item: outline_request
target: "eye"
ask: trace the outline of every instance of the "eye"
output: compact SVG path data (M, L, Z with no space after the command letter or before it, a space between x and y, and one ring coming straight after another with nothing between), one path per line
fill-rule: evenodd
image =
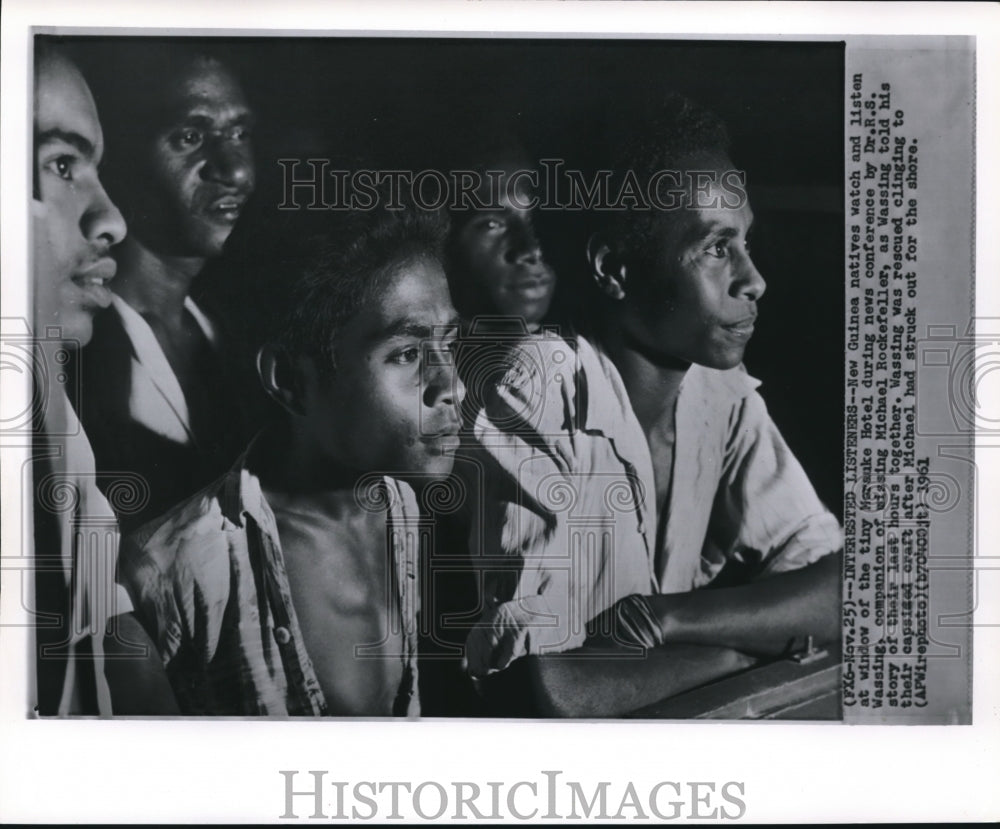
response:
M420 349L415 346L411 346L396 352L390 356L389 361L398 365L409 365L418 361L420 357Z
M171 137L170 142L175 149L184 150L189 150L200 146L203 141L203 135L200 130L192 128L186 128L174 133Z
M252 136L252 132L249 126L241 125L232 128L228 134L229 140L242 143L250 140Z
M489 217L481 219L477 224L477 227L481 230L489 232L501 230L506 226L506 222L502 218L494 217Z
M728 240L719 240L709 245L705 252L715 258L724 259L729 256L729 244Z
M61 155L45 164L46 168L53 172L62 179L69 181L73 181L76 164L76 158L71 155Z

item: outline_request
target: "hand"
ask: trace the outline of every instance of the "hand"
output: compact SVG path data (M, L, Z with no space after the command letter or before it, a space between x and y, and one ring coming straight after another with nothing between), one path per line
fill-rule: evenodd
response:
M588 642L594 644L609 644L631 646L637 645L649 649L664 644L664 634L659 621L652 609L648 598L639 594L632 594L621 599L589 622L587 626Z
M505 603L486 611L469 634L466 641L462 668L473 677L482 677L506 668L512 661L527 654L528 628L523 619L517 620L511 608L512 603Z

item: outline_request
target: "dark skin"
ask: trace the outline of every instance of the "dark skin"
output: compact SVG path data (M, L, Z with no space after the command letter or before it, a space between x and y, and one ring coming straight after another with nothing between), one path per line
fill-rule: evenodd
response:
M194 380L198 377L199 357L210 351L210 346L197 322L185 308L184 303L192 283L207 261L200 257L182 258L157 256L136 240L123 246L118 253L119 265L118 277L114 284L115 291L143 316L153 332L192 407L197 403L199 394L204 392Z
M609 659L596 656L616 647L613 642L593 638L582 648L556 656L526 657L536 702L544 717L612 717L621 715L752 666L759 658L775 658L787 653L791 645L802 645L805 630L820 644L834 641L839 636L841 559L840 554L826 556L811 566L745 585L647 597L668 643L649 651L644 659Z
M653 463L659 521L656 543L662 544L672 474L676 401L686 370L695 362L720 370L739 366L765 284L750 258L747 237L754 218L748 203L736 209L689 210L663 221L650 240L644 265L627 265L627 257L596 237L588 250L593 276L608 298L602 343L623 378L634 411L646 436ZM598 646L615 647L613 642L590 640L583 648L557 656L530 657L529 673L540 708L551 716L616 716L713 680L753 664L753 657L777 658L810 635L819 643L833 641L840 633L841 553L800 569L732 587L647 597L665 642L640 661L588 659ZM732 166L721 159L719 169ZM634 297L640 279L643 289Z
M597 656L607 650L588 646L560 656L525 657L532 682L535 703L541 716L584 718L619 717L668 697L682 693L752 666L756 660L745 654L723 647L671 644L651 650L642 658L613 658Z
M198 59L180 67L178 74L159 89L161 115L167 124L142 136L131 149L137 169L122 192L131 233L117 251L118 273L112 289L145 318L179 382L195 423L202 422L197 415L213 407L214 381L206 376L205 363L213 351L196 320L183 305L193 282L209 261L221 255L225 242L254 187L255 175L250 136L251 114L236 79L216 61Z
M199 257L183 258L156 255L137 240L118 251L119 269L113 288L132 308L139 312L150 328L180 386L188 410L189 424L195 443L206 451L224 442L227 428L221 406L220 383L225 382L220 373L218 353L193 315L184 305L193 281L205 264L205 260Z

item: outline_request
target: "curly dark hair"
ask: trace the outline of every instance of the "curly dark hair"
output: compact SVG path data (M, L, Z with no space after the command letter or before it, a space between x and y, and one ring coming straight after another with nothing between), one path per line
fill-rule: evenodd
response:
M231 241L229 248L243 272L251 316L244 320L250 328L247 344L255 350L265 344L275 345L290 355L308 355L324 370L336 370L336 343L342 327L384 288L385 280L394 267L416 258L442 259L448 224L442 212L426 210L406 201L402 209L388 209L383 198L370 210L283 211L266 227L242 228L243 232Z
M628 176L643 185L651 180L659 171L675 171L679 173L693 169L699 161L725 159L731 156L730 141L726 126L716 114L680 94L672 94L652 107L647 106L642 130L613 137L606 150L605 160L612 172L609 193L619 193ZM630 206L622 210L594 212L595 226L613 246L619 255L627 258L644 256L653 226L672 216L670 211ZM659 178L657 189L661 203L669 202L667 190L675 184L668 179Z

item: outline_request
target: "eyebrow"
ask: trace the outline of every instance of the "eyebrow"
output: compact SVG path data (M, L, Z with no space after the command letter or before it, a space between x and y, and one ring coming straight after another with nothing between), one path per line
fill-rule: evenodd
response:
M39 150L47 144L58 142L70 145L87 158L93 158L96 154L96 148L92 142L78 133L57 128L53 128L39 133L36 138L36 145Z
M456 316L444 324L436 324L432 326L416 321L411 318L399 318L373 334L371 338L374 341L388 340L397 337L401 338L406 337L420 339L434 339L435 333L447 328L456 328L456 333L461 320Z
M175 118L168 121L168 128L196 127L207 131L215 128L220 121L211 116L196 112L190 113L184 112L178 114ZM248 110L244 110L231 119L222 119L221 123L226 126L253 126L256 122L254 114Z
M696 243L715 236L725 239L730 239L739 235L739 230L727 224L714 221L706 225L694 228L686 240L687 243ZM753 217L747 227L746 236L749 237L753 231L754 227L755 217Z

